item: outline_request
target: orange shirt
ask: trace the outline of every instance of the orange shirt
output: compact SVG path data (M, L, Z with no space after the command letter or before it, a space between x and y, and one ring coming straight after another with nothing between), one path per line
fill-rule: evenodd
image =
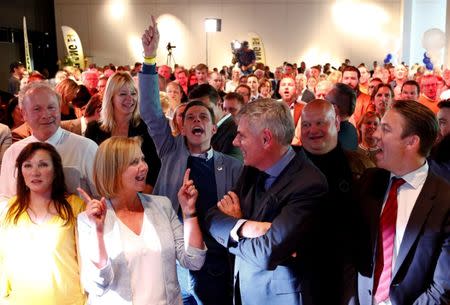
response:
M351 121L355 123L356 124L360 119L367 111L372 110L371 107L372 104L370 100L370 96L366 94L361 92L358 96L356 101L356 105L354 113L353 113Z
M433 111L436 115L439 110L438 105L437 107L438 101L433 100L422 94L421 94L418 101L422 104L426 106Z

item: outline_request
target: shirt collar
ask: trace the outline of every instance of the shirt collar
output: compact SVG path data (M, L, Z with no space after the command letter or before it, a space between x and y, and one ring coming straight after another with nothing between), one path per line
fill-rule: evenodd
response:
M293 150L291 146L290 145L287 151L282 157L279 161L278 161L272 166L266 170L265 171L266 173L272 177L278 177L280 174L284 169L296 155L295 151Z
M212 146L209 150L204 153L197 154L191 153L190 156L194 157L198 157L206 160L206 161L210 160L213 156L213 149Z
M228 113L228 114L224 116L217 122L216 126L219 127L223 124L224 121L228 119L231 115L231 113Z
M42 141L48 143L54 146L57 144L63 132L63 129L60 127L58 127L57 131L51 136L47 139L48 140ZM35 135L31 135L36 141L37 142L42 142L38 139L33 136Z
M422 185L423 185L426 179L428 174L429 166L427 162L425 162L425 164L420 167L419 168L400 177L398 178L401 178L415 189L416 189ZM391 172L390 178L394 177L394 176Z

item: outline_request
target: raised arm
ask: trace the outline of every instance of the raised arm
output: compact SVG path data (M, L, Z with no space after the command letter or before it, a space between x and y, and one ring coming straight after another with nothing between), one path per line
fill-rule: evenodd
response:
M152 15L152 22L145 31L142 36L142 44L144 51L144 63L142 73L139 73L139 96L141 116L148 128L148 131L154 142L160 158L167 152L171 151L175 142L171 132L170 125L163 112L160 104L159 91L158 76L156 72L156 53L159 41L159 34L155 19Z

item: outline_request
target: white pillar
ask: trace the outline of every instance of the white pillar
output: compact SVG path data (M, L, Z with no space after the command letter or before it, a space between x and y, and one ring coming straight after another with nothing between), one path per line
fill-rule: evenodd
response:
M446 23L445 27L446 41L446 45L444 49L444 68L450 68L450 0L447 0L446 11Z
M414 63L411 62L411 29L413 9L413 4L411 0L401 0L401 11L402 29L401 33L402 41L402 56L401 61L403 61L410 66Z

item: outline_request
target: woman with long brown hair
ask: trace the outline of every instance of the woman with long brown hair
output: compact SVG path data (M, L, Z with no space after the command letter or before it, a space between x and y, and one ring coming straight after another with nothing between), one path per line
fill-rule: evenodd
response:
M27 145L19 155L16 162L17 174L17 195L11 198L1 216L0 225L0 301L6 301L9 305L20 304L27 304L50 305L69 304L80 305L85 303L85 296L80 285L79 268L77 258L75 231L76 217L85 208L82 200L76 196L67 194L66 189L61 158L53 146L43 142L35 142Z

